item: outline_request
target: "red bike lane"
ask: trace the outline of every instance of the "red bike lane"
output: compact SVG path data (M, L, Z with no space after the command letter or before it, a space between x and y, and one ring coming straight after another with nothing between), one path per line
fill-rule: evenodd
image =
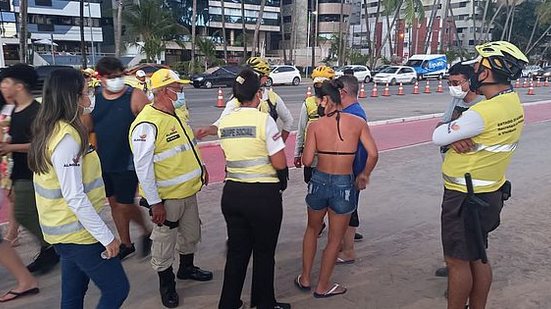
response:
M418 144L428 142L431 140L433 130L440 119L438 118L408 121L380 124L370 126L370 129L380 151L389 150ZM200 143L201 154L209 173L210 183L215 183L223 181L225 174L224 168L225 164L223 153L217 142ZM525 113L525 120L526 124L531 124L551 120L551 101L532 103L524 105ZM285 150L289 167L293 167L293 159L295 143L295 135L293 132L287 140ZM0 207L0 223L6 222L6 207Z

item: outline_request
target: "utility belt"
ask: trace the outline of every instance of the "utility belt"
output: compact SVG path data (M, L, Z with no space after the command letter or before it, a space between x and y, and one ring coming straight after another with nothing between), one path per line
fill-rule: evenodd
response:
M144 197L141 197L139 203L139 205L148 209L148 212L151 217L152 215L151 205L149 205L147 201ZM179 225L179 220L174 222L174 221L165 220L162 225L164 225L170 228L171 229L177 228ZM162 200L163 204L165 201L166 200Z

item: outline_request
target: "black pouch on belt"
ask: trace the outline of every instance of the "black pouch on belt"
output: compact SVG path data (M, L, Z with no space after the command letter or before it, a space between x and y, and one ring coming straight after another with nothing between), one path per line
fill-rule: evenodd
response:
M502 200L504 201L508 200L511 196L511 192L512 186L510 181L506 180L506 181L501 187L499 190L502 192Z
M148 209L148 212L150 216L152 216L152 212L151 207L148 203L146 199L143 197L142 196L139 202L139 205ZM179 225L179 221L174 222L172 221L165 220L163 224L163 225L167 226L171 229L177 228Z

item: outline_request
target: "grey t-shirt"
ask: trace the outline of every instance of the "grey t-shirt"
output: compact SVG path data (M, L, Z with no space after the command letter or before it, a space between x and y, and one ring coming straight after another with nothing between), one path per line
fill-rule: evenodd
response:
M456 98L452 98L452 99L442 117L442 122L446 123L451 121L452 116L454 111L456 107L467 108L474 105L479 102L484 98L480 96L477 96L472 102L468 103L464 102L463 99Z

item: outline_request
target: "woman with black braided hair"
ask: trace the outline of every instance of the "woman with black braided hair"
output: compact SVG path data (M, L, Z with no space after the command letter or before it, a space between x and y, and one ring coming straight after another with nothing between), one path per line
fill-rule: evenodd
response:
M350 215L356 208L356 191L365 189L368 183L370 174L377 162L377 155L372 155L368 157L364 171L354 178L353 171L353 162L359 141L366 147L369 154L377 154L376 147L365 120L357 116L342 112L341 92L345 90L342 81L336 80L323 81L320 91L316 91L316 97L324 110L326 116L311 124L308 130L302 159L305 166L310 166L316 152L318 156L318 162L308 186L308 193L306 197L306 202L308 206L308 224L304 235L303 246L303 262L302 273L295 280L296 287L309 292L312 281L310 276L317 247L317 236L322 227L323 217L328 213L329 223L329 234L327 246L323 252L318 283L314 290L314 298L324 298L344 294L347 289L336 283L331 284L330 279L337 257L341 242L350 220Z

